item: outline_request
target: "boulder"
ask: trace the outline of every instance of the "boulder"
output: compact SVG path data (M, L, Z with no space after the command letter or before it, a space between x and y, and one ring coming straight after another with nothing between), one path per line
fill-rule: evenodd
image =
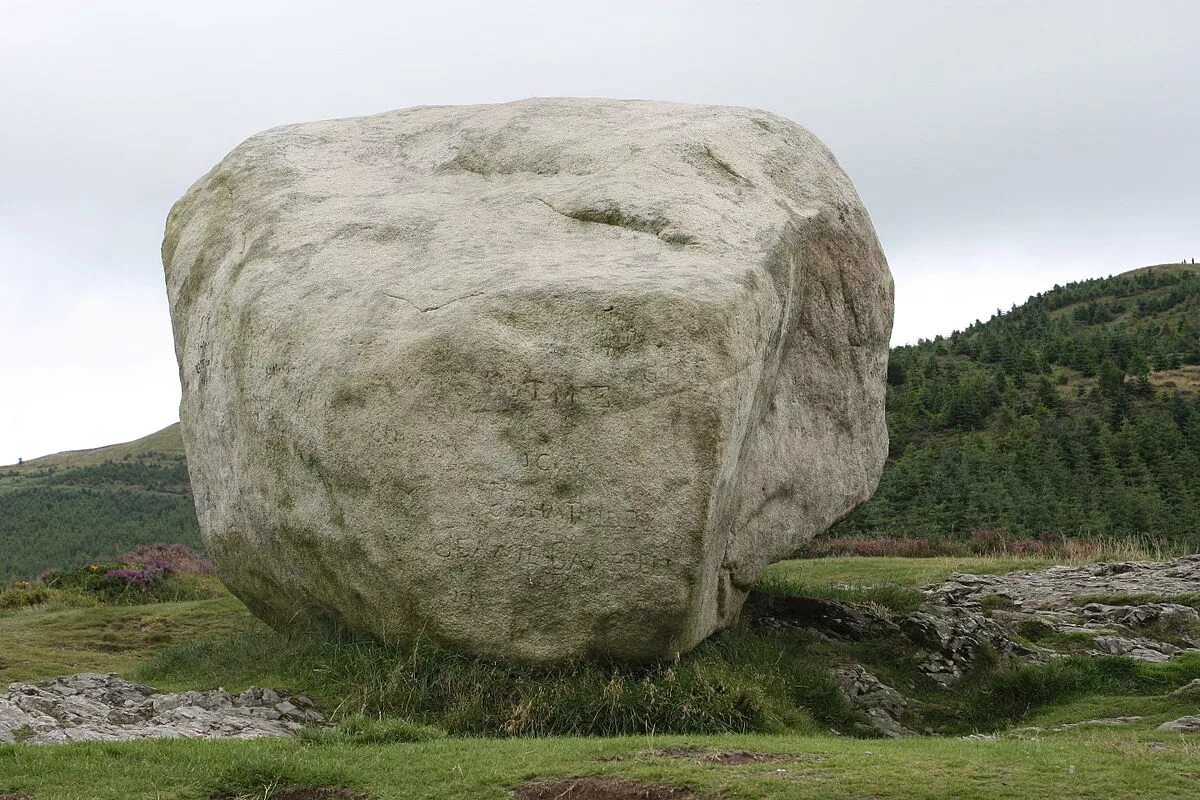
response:
M247 139L191 188L170 212L162 250L182 388L181 421L202 535L221 578L253 611L275 627L363 631L387 641L418 635L483 656L539 661L598 656L641 661L677 655L736 618L748 588L761 572L861 504L874 490L885 459L884 379L893 308L891 277L867 213L834 157L812 134L784 118L750 109L591 99L535 99L500 105L412 108L359 118L284 126Z

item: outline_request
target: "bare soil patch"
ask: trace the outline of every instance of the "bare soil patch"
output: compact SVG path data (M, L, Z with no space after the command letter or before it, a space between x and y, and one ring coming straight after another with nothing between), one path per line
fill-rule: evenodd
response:
M297 787L283 790L271 800L367 800L367 795L342 788L315 787Z
M327 787L294 786L290 787L279 787L268 790L264 795L254 795L254 797L265 797L271 800L369 800L367 794L341 787ZM247 796L238 794L221 793L213 796L212 800L242 800ZM5 800L5 796L0 796L0 800Z
M657 786L624 779L610 778L586 777L535 781L521 785L513 793L514 800L692 800L696 797L694 793L686 789Z
M786 760L786 755L766 753L735 749L721 752L707 754L699 760L703 763L735 766L739 765L776 762Z
M651 751L649 755L659 757L665 757L692 760L702 764L710 764L736 766L750 764L769 763L795 759L791 756L782 754L767 753L738 749L717 752L713 752L697 747L684 746Z
M681 746L650 751L649 755L662 757L666 757L686 759L698 759L708 754L708 751L702 748L689 746Z

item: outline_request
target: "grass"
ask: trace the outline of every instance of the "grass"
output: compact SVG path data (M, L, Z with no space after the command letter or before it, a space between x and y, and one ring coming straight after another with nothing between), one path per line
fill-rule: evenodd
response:
M814 732L833 727L850 727L854 718L827 675L827 663L815 656L813 636L802 632L757 632L741 626L715 637L678 662L637 666L589 662L537 668L506 665L453 653L419 642L401 645L282 636L261 629L172 647L160 651L135 673L135 678L166 689L223 687L236 691L253 684L280 687L308 695L336 719L359 715L400 717L465 736L619 735L652 732Z
M184 452L182 437L179 422L136 440L97 448L67 451L25 460L21 465L0 466L4 471L16 473L34 472L50 467L61 469L100 464L107 460L118 461L148 453L183 456Z
M307 732L297 739L248 742L167 741L0 747L0 792L27 792L39 799L265 797L285 786L338 786L364 792L371 798L506 798L522 781L570 776L612 776L693 790L698 797L717 798L1124 798L1197 796L1200 740L1155 732L1157 723L1196 711L1196 700L1167 695L1200 675L1200 653L1162 664L1142 664L1119 658L1060 658L1042 666L990 663L949 692L920 675L911 648L901 641L837 642L797 630L761 631L744 625L719 635L676 663L639 667L592 663L545 669L518 668L460 656L417 642L402 646L281 636L261 624L228 595L220 599L79 608L42 607L0 612L0 679L29 680L78 671L119 671L167 690L266 685L308 694L335 717L335 727ZM897 610L905 608L918 586L943 579L954 571L999 572L1043 566L1030 558L960 557L952 558L828 558L775 565L764 581L785 590L849 595ZM1136 714L1146 719L1120 728L1087 727L990 742L930 736L894 741L832 736L829 728L853 729L853 717L827 679L829 666L855 660L918 701L910 723L957 734ZM658 753L679 746L712 751L735 749L782 754L779 761L730 766Z
M403 718L385 717L371 717L363 715L355 715L344 719L332 727L310 727L303 730L300 735L303 741L326 744L337 743L360 745L409 743L442 739L447 735L443 729L428 725L422 725Z
M0 686L16 680L34 681L77 672L125 672L133 670L152 653L177 642L224 635L251 629L265 630L237 600L228 595L221 599L160 603L149 605L27 609L0 614Z
M940 556L925 558L880 557L874 558L850 557L832 557L785 561L773 565L766 570L762 579L775 587L791 585L796 587L813 588L859 587L866 589L877 587L894 586L915 588L943 581L955 572L986 574L1003 574L1016 571L1032 571L1051 566L1057 562L1039 558L1004 556Z
M200 800L224 792L262 799L268 786L343 786L366 792L373 799L482 800L508 798L513 788L530 779L590 775L628 778L658 785L689 788L702 798L755 798L917 800L952 797L967 800L1013 800L1037 797L1119 800L1195 797L1200 742L1138 730L1087 729L1034 740L969 741L928 738L882 741L806 736L763 736L509 739L444 739L407 744L315 744L292 740L244 742L171 741L0 748L0 791L32 792L40 800ZM734 749L780 754L780 761L731 767L664 755L663 750L683 747L715 751ZM1165 748L1151 748L1153 741L1165 741Z
M1200 592L1195 592L1175 595L1118 593L1114 594L1091 594L1078 597L1074 599L1078 604L1096 603L1115 606L1139 605L1150 603L1171 603L1190 606L1200 610Z
M757 589L768 594L795 597L808 597L847 603L868 604L883 610L899 613L915 611L925 598L918 588L893 584L870 584L864 585L823 582L808 580L801 574L774 574L765 576L757 583Z
M965 706L967 715L983 727L999 728L1019 722L1023 723L1038 713L1052 713L1054 708L1092 695L1117 696L1137 698L1161 696L1200 675L1200 654L1193 653L1164 664L1145 663L1119 657L1072 657L1057 659L1044 664L1029 664L1010 667L985 676L966 688Z
M1129 716L1141 716L1145 720L1142 726L1152 728L1164 722L1200 712L1200 703L1190 703L1159 695L1094 694L1080 697L1070 701L1058 703L1028 717L1022 724L1049 728L1056 725L1077 723L1083 721Z
M1065 633L1059 633L1046 623L1036 619L1027 619L1018 626L1018 633L1026 642L1053 649L1058 652L1074 653L1080 655L1095 649L1095 634L1085 632Z

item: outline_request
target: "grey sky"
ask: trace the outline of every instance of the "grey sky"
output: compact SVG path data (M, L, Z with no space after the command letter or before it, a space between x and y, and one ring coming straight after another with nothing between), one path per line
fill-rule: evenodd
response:
M840 2L820 3L326 2L66 3L0 0L0 360L0 462L135 438L176 420L178 388L158 252L163 222L171 203L241 139L278 123L370 113L412 105L498 102L530 96L578 95L645 98L760 107L792 118L824 139L853 178L875 222L897 282L896 343L952 331L1051 285L1200 254L1200 2Z

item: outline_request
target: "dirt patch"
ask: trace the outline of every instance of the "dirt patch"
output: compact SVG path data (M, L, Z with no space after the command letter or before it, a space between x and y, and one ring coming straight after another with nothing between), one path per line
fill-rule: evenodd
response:
M661 749L652 751L650 755L656 756L687 759L698 759L708 754L708 751L701 748L688 746Z
M787 760L787 755L765 753L743 750L730 750L716 753L710 753L702 757L700 762L710 764L731 765L735 766L739 765L776 762Z
M718 752L713 752L700 748L688 746L653 750L648 754L655 757L663 757L693 760L698 763L734 766L796 760L793 756L781 754L766 753L737 749Z
M367 800L367 795L342 788L316 787L297 787L284 790L273 796L272 800Z
M535 781L524 784L516 789L512 796L514 800L691 800L696 797L690 790L657 786L624 779L591 777Z
M341 787L324 787L286 786L267 789L261 794L254 794L254 798L266 798L270 800L369 800L368 795ZM221 793L213 796L211 800L248 800L249 796L240 794ZM0 796L0 800L5 800L4 796Z

